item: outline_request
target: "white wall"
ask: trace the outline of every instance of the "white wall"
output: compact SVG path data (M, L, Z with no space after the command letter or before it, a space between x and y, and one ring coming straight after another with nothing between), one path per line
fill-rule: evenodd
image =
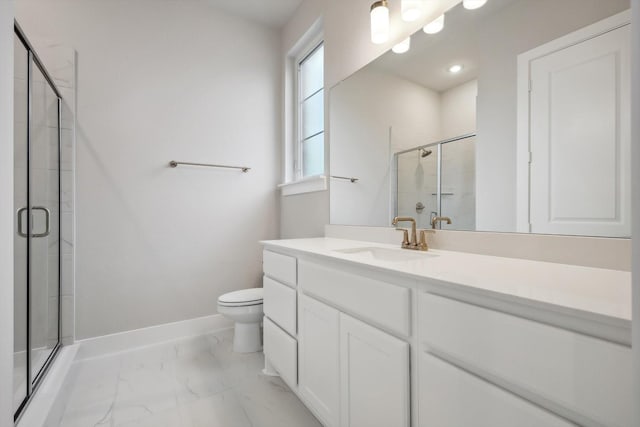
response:
M13 45L14 41L13 30L14 2L10 0L1 0L0 5L0 95L0 153L0 379L0 427L8 427L13 425L13 325L13 289L14 285L13 274L13 229L14 225L13 206L13 57Z
M632 0L633 15L632 20L632 57L633 63L632 74L632 118L632 167L633 177L632 181L633 201L632 221L633 225L632 254L633 270L632 274L633 286L633 328L632 326L634 359L635 397L633 401L640 402L640 0ZM640 425L640 405L635 404L635 425Z
M392 177L395 173L391 166L392 153L440 139L441 131L440 94L427 88L377 69L369 67L360 71L331 89L330 97L331 149L330 157L331 175L355 177L359 179L355 184L345 180L331 180L330 220L333 224L342 224L380 226L390 226L393 210L391 186Z
M286 182L291 180L293 176L292 164L293 160L294 128L295 113L294 106L296 102L295 95L293 88L295 68L294 63L294 57L316 32L322 29L322 20L324 4L324 0L305 0L300 5L288 23L281 30L281 61L284 67L282 91L283 105L282 123L283 137L281 143L284 161L281 166L280 182ZM324 235L324 225L329 222L329 191L318 191L295 195L283 196L280 201L280 238L313 237ZM328 153L327 141L328 129L326 125L329 116L325 113L325 152ZM328 98L328 90L325 90L325 105Z
M441 139L446 139L476 132L476 100L478 89L478 84L477 80L471 80L441 93Z
M138 0L112 2L24 0L18 6L17 16L29 36L55 41L78 50L77 118L77 162L76 337L80 339L212 314L216 311L216 298L226 291L261 285L261 248L257 240L278 237L276 185L279 177L280 47L277 31L220 12L205 2ZM167 168L171 159L251 166L251 172L189 167Z
M516 91L517 71L516 56L533 48L629 8L629 0L537 0L517 2L492 15L483 26L479 38L479 49L482 60L478 80L478 109L477 124L478 130L477 153L477 226L480 231L512 231L516 229L516 131L517 95ZM502 36L509 33L508 39Z

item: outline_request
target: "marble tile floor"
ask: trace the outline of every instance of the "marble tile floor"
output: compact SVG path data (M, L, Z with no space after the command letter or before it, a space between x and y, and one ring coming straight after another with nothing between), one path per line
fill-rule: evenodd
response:
M264 376L261 372L264 361L262 353L240 354L232 352L232 330L170 342L98 358L78 361L73 364L56 402L48 417L45 427L97 427L102 426L153 427L322 427L317 420L283 382L279 377Z

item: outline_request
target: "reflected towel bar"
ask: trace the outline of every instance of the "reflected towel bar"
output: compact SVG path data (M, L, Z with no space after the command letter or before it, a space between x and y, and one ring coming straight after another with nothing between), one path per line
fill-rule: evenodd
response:
M354 183L358 181L359 179L354 177L350 177L336 176L332 175L331 178L346 180L348 180L352 183Z
M225 168L230 169L240 169L244 173L248 172L251 168L243 166L232 166L213 164L196 163L190 162L181 162L173 160L169 162L169 166L173 168L177 167L179 165L203 166L206 167Z

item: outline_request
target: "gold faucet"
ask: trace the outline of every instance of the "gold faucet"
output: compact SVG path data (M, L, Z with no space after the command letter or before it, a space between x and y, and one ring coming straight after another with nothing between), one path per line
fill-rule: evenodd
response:
M403 237L402 248L406 249L419 250L425 251L429 249L426 242L425 232L428 230L420 230L420 241L417 240L417 236L416 223L415 219L410 217L395 217L392 222L392 225L396 225L400 222L411 222L411 237L409 241L408 234L408 230L400 228L396 229L403 232Z
M446 222L447 224L451 224L452 222L450 218L448 217L443 217L437 216L433 218L432 217L431 223L432 229L436 229L436 224L439 222Z

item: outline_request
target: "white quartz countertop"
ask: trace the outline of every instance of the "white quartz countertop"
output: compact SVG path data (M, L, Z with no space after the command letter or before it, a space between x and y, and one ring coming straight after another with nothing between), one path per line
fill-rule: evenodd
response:
M414 253L420 252L401 249L396 245L330 238L311 238L307 239L273 240L261 242L268 248L289 252L297 252L348 261L355 264L379 268L415 278L431 279L527 300L604 316L631 322L631 272L510 258L440 250L429 250L424 258L391 261L368 258L362 255L337 252L343 249L372 247L392 249Z

